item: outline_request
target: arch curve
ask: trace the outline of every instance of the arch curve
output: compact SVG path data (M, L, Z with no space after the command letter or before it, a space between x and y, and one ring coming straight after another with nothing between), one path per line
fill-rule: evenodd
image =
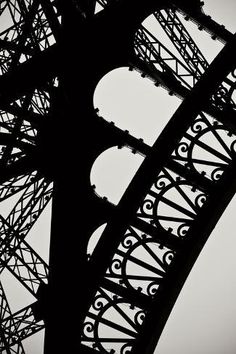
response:
M107 121L114 122L116 126L124 130L128 130L131 134L137 138L143 138L146 143L152 145L178 106L180 101L177 97L168 95L168 93L160 87L156 87L149 79L144 78L135 70L131 70L127 67L121 67L111 71L100 80L95 90L93 100L94 106L102 117Z
M138 168L143 161L143 157L138 154L132 154L127 147L119 148L117 146L108 149L101 153L95 161L92 167L90 177L90 181L92 186L94 186L94 191L99 197L106 198L114 204L117 204L122 196L133 177Z

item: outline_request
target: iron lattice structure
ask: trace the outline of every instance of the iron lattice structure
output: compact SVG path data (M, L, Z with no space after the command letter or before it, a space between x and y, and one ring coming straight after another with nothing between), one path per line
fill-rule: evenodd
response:
M110 353L149 354L153 352L174 303L192 267L207 239L236 190L235 170L236 108L234 100L236 51L236 37L204 13L201 1L175 0L98 0L0 0L0 172L0 198L2 202L15 195L20 195L13 209L6 218L1 215L0 238L0 272L7 268L35 298L35 302L15 313L11 311L4 287L0 284L1 308L0 352L6 354L15 353L24 354L23 340L45 327L45 353L79 353L83 354ZM152 147L103 119L93 105L93 94L99 80L111 70L123 66L136 70L183 100ZM127 146L146 157L117 206L97 196L89 178L92 165L100 153L113 146ZM49 265L44 261L27 242L27 235L53 196ZM183 24L182 16L224 43L224 47L210 66ZM144 19L151 13L175 46L176 54L142 24ZM88 254L87 247L90 236L103 222L107 225L92 253ZM162 205L168 205L170 213L162 213ZM220 148L210 144L213 138Z

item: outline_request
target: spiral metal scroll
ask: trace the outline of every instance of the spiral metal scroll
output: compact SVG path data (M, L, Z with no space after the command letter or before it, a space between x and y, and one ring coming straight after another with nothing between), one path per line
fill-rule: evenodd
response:
M200 113L190 126L186 133L177 146L171 157L176 161L201 174L213 181L218 181L231 162L235 154L235 148L236 136L225 127L222 123L203 113Z
M110 266L106 273L106 278L111 280L125 287L137 290L149 296L154 296L167 273L169 266L173 259L175 254L175 251L163 246L156 241L154 237L147 235L132 227L130 227L127 231L116 252L113 258Z
M197 189L187 181L179 176L172 173L167 169L163 169L152 186L137 212L137 216L142 219L147 221L156 227L160 226L168 232L181 238L185 237L189 229L192 225L197 216L197 215L207 198L207 194L203 190Z
M113 353L118 352L122 354L126 354L130 352L131 348L145 317L145 312L141 309L126 302L120 297L107 291L102 288L100 288L96 295L85 320L83 334L81 340L81 342L103 353Z

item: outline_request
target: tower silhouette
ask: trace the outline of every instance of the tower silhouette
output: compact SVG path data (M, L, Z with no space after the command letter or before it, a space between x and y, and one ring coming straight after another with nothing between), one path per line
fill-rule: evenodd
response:
M196 0L139 0L12 0L0 2L0 116L0 199L4 201L19 195L16 204L7 217L1 216L0 236L1 272L7 268L35 298L35 302L16 312L11 311L3 285L0 283L1 309L0 353L25 353L22 341L45 327L45 353L76 353L81 354L116 353L149 354L153 353L164 326L185 281L204 244L235 192L235 150L236 106L234 101L236 50L236 37L202 11L203 2ZM153 145L149 145L103 119L93 105L94 90L102 77L112 70L124 66L137 71L183 101ZM96 194L89 177L94 162L101 153L113 146L127 146L146 157L117 206ZM26 240L28 234L52 198L52 214L49 265L42 259ZM183 17L225 44L210 66L183 24ZM152 14L176 49L171 50L141 23ZM104 223L108 223L92 252L88 253L88 242L94 231Z

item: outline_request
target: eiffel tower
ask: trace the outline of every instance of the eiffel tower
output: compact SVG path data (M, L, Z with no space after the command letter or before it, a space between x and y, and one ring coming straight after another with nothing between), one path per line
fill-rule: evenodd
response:
M4 286L0 283L1 308L0 352L4 354L25 354L24 340L45 328L44 353L112 354L149 354L153 353L169 315L188 275L210 234L236 191L235 169L236 105L234 101L236 50L236 38L231 32L204 13L202 0L169 0L0 0L0 199L2 204L15 197L15 205L7 216L1 215L0 243L1 273L8 270L35 299L33 303L15 312L11 309ZM93 94L98 83L109 71L120 67L128 67L180 98L182 102L152 146L103 119L93 104ZM91 168L99 155L113 146L125 146L146 157L117 205L99 197L90 181ZM52 199L52 211L49 264L42 259L30 244L27 237ZM211 37L224 43L224 47L210 65L187 30L184 19L192 22ZM157 36L144 26L143 21L151 14L176 49L171 51ZM92 252L88 251L88 243L95 230L103 223L107 224Z

